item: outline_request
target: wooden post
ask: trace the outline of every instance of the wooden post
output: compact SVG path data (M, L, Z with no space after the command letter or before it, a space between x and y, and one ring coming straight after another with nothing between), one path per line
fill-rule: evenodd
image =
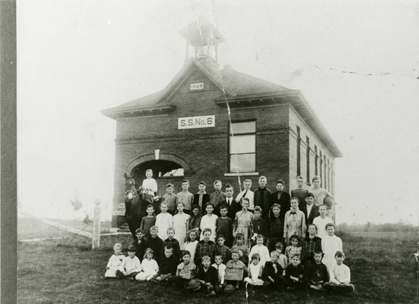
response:
M100 199L96 199L95 202L94 215L93 220L93 224L92 243L92 249L96 249L96 248L100 247L100 234L101 214L101 210L100 206L101 202Z

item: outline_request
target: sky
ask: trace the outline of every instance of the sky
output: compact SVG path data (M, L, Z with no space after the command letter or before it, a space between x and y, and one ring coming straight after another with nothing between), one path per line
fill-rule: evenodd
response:
M343 158L336 159L336 181L337 223L419 223L418 185L419 159L419 120L416 116L419 112L419 1L280 1L186 0L182 1L94 0L21 0L17 3L18 109L18 197L20 206L40 216L56 218L70 218L74 216L70 202L77 196L83 202L85 211L91 213L96 198L100 198L104 218L111 218L113 191L115 121L102 115L99 110L116 106L163 89L182 67L185 56L185 42L178 31L202 16L213 22L226 40L219 48L219 66L231 65L233 69L302 92L343 154Z

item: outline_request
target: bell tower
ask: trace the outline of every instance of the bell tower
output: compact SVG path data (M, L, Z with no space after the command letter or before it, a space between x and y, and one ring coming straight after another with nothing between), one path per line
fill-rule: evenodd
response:
M186 41L186 48L185 61L189 60L189 44L194 48L194 58L201 58L210 57L218 63L218 44L225 41L224 37L221 35L214 25L204 18L200 18L200 19L190 24L184 28L179 31Z

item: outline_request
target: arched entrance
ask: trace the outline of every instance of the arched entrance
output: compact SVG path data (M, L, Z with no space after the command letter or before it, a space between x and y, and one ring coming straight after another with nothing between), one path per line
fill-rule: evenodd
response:
M130 174L135 179L136 185L141 186L143 181L146 177L145 178L145 173L147 169L153 169L153 178L156 179L158 185L158 189L157 196L163 196L166 192L165 187L168 183L172 183L174 186L174 192L176 193L181 191L181 184L184 177L184 168L180 165L172 161L164 160L151 160L142 163L133 168Z

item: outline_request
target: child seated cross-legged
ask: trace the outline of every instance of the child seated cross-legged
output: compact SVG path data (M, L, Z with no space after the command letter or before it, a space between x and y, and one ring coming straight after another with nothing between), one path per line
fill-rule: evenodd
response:
M117 278L116 271L119 270L121 264L125 257L121 252L122 246L120 243L116 243L113 248L114 249L114 253L109 260L106 270L105 274L105 278Z
M264 266L262 276L263 282L263 286L266 287L273 287L275 288L284 287L285 285L283 274L284 274L284 269L278 262L280 255L277 251L273 251L270 256L271 260L265 263L265 268Z
M153 258L154 253L152 249L148 248L146 251L144 258L141 264L142 272L138 273L135 279L142 282L147 281L149 281L157 277L159 271L159 267L157 263Z
M189 288L189 284L191 280L195 277L196 271L196 265L192 262L191 261L191 256L189 251L185 250L183 251L182 252L182 261L177 267L176 275L168 278L168 281L173 284L176 285L184 286L185 288Z
M214 257L215 262L216 263L212 264L212 267L216 268L218 273L218 285L219 283L218 289L221 291L225 284L224 280L225 276L226 265L224 264L223 263L222 255L215 255L215 259Z
M247 271L246 265L241 261L239 259L239 250L235 249L234 249L232 250L231 251L231 260L227 262L226 267L226 274L228 270L229 269L243 269L243 275L244 277ZM227 281L226 284L229 285L235 285L235 287L237 290L240 286L240 282L242 281ZM225 291L226 290L228 289L226 285Z
M244 235L241 233L237 233L235 237L235 241L230 251L231 252L234 250L238 250L239 254L239 258L246 266L248 263L249 249L247 245L244 242Z
M211 258L206 255L202 257L202 265L199 266L196 278L198 279L201 285L201 288L206 295L206 297L215 297L216 295L216 291L218 291L218 274L217 269L211 266Z
M167 281L169 277L175 275L177 267L178 259L175 259L175 257L173 253L174 249L172 244L168 243L164 248L164 255L162 256L159 270L158 277L155 279L158 281Z
M220 234L220 235L217 236L217 244L215 244L213 250L213 254L212 259L215 260L215 256L217 255L221 255L223 261L227 261L230 260L230 248L225 245L224 244L225 240L224 236Z
M250 250L249 256L251 257L254 255L252 254L258 253L260 260L261 266L264 267L265 263L270 260L270 258L269 251L267 247L263 245L263 240L264 240L263 236L259 234L256 239L256 245L252 247L251 252Z
M331 267L330 271L330 281L324 285L324 289L331 292L340 293L351 293L355 291L355 286L352 284L350 284L350 268L343 263L345 256L342 251L337 251L335 254L336 264Z
M116 273L117 277L120 279L128 279L132 281L134 281L136 276L142 269L139 259L135 256L135 246L131 245L127 248L128 253L128 257L125 257Z
M210 240L212 232L210 228L205 228L203 231L203 240L199 241L196 247L195 257L194 258L194 263L199 266L202 262L202 257L206 256L213 256L214 244L214 242Z
M247 276L243 281L251 285L260 286L264 285L263 284L263 280L261 279L262 275L263 266L261 261L260 256L258 253L254 253L251 257L252 262L249 266L248 278Z
M286 248L285 253L288 258L289 263L291 263L291 257L295 255L297 255L301 258L302 247L300 245L300 237L297 235L292 235L290 238L290 245Z
M307 285L311 288L317 290L321 290L324 284L329 281L329 274L326 266L321 262L323 254L319 251L315 251L313 256L314 262L309 262L304 266L306 271L305 278L306 276Z
M179 241L174 237L176 233L174 228L172 227L171 227L167 229L167 234L168 238L164 240L164 242L163 247L170 243L173 247L173 254L176 261L178 261L180 258L180 254L181 256ZM164 249L165 248L163 248L162 252L163 254Z
M304 287L304 271L302 266L300 263L300 256L298 255L293 255L290 260L291 264L287 266L286 270L285 281L287 286L287 290L294 290L299 289Z

